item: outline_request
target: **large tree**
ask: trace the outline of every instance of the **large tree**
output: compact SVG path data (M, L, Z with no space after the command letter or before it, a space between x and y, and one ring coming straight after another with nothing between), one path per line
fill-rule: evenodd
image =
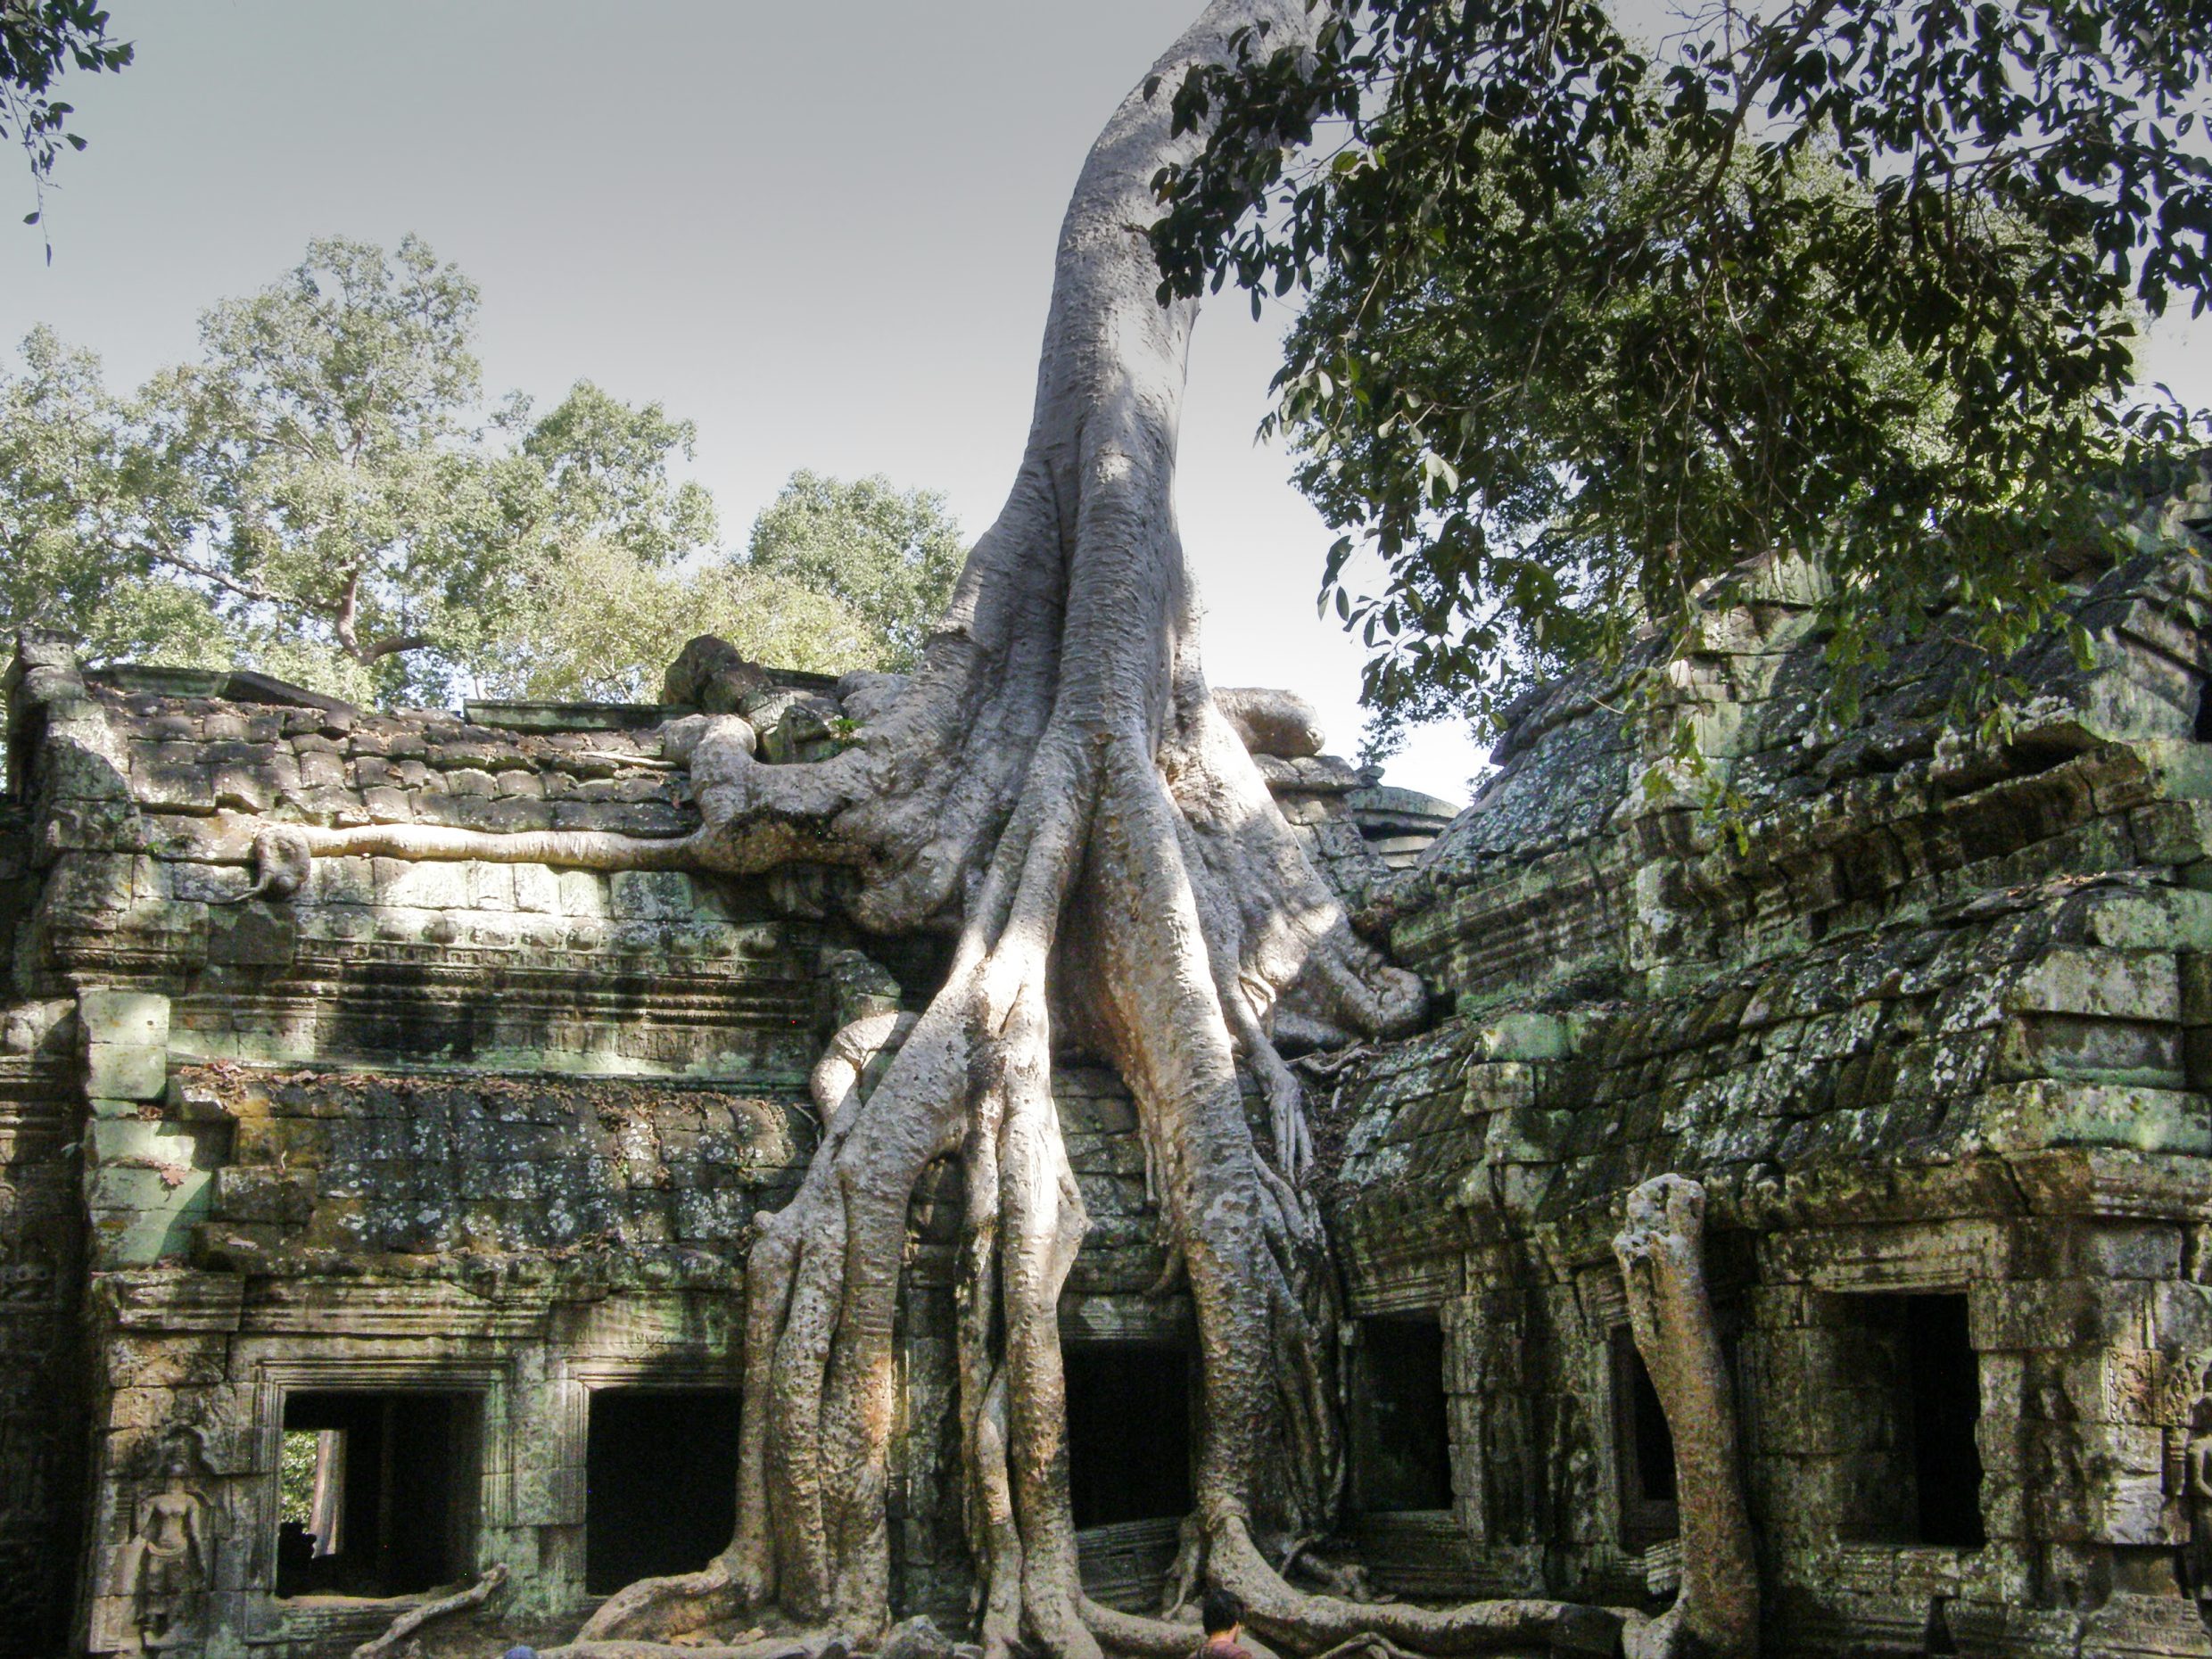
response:
M1250 38L1237 60L1173 84L1180 120L1206 128L1205 146L1159 180L1169 210L1153 231L1170 288L1189 294L1208 283L1309 296L1290 338L1276 417L1300 455L1300 481L1343 536L1326 569L1325 592L1375 649L1365 690L1386 722L1451 711L1493 717L1535 676L1576 658L1616 656L1641 628L1690 629L1700 597L1748 555L1782 549L1817 556L1831 581L1827 618L1844 706L1880 623L1945 615L1998 662L2049 617L2062 569L2031 550L2107 551L2129 514L2124 478L2191 441L2176 412L2134 387L2142 318L2212 295L2212 7L2199 1L1777 0L1660 8L1597 0L1316 0L1310 36ZM1381 557L1377 587L1349 556L1365 545Z
M96 358L65 347L43 327L22 342L21 372L0 376L0 637L12 638L22 628L51 629L73 634L93 661L156 659L192 666L225 664L232 655L231 641L208 593L168 578L138 540L115 532L135 512L133 425L127 408L105 389Z
M964 557L966 541L940 494L931 491L897 488L879 475L850 483L803 469L795 473L755 523L748 543L747 562L756 572L792 579L844 601L864 615L885 640L883 667L904 671L918 661L929 631L945 607Z
M894 1333L912 1193L927 1165L956 1157L966 1184L957 1356L961 1437L985 1652L1187 1654L1191 1628L1094 1606L1079 1587L1066 1473L1058 1297L1086 1226L1049 1086L1055 1049L1105 1056L1130 1086L1200 1338L1201 1427L1184 1569L1239 1592L1265 1638L1303 1654L1358 1636L1442 1654L1498 1647L1611 1648L1620 1621L1604 1611L1531 1600L1434 1610L1298 1590L1275 1569L1289 1541L1331 1526L1341 1455L1331 1406L1332 1278L1305 1165L1304 1102L1277 1044L1402 1032L1424 1016L1423 987L1360 940L1283 817L1202 675L1193 593L1171 505L1176 430L1194 301L1161 302L1147 227L1155 172L1196 147L1173 130L1168 100L1136 90L1120 104L1086 159L1061 229L1030 432L1005 508L970 555L946 610L898 700L831 759L770 765L739 718L713 721L689 760L704 825L681 840L565 832L491 835L416 826L268 830L264 889L281 892L315 854L366 853L758 873L791 860L844 867L853 920L884 934L945 928L957 940L945 981L917 1017L879 1016L840 1031L815 1077L825 1132L798 1194L763 1226L748 1263L739 1525L730 1547L701 1573L633 1585L604 1605L568 1655L622 1655L770 1607L792 1628L873 1641L891 1617L886 1487L894 1418ZM1746 1647L1748 1545L1733 1491L1731 1427L1697 1265L1696 1193L1683 1185L1652 1193L1622 1245L1656 1377L1698 1491L1685 1524L1696 1566L1671 1631L1717 1652ZM1291 35L1307 27L1302 0L1216 0L1155 69L1163 78L1231 56L1237 32L1261 20ZM1240 1093L1240 1066L1260 1081L1269 1132L1255 1138Z
M884 638L861 614L835 596L728 559L689 567L658 566L615 541L592 538L565 545L511 613L506 632L491 651L479 683L489 695L553 701L653 702L661 696L664 671L687 641L704 632L725 640L752 663L831 675L891 665Z
M702 629L727 637L758 661L810 671L907 666L959 564L959 531L929 493L798 475L755 524L748 558L723 554L709 492L673 476L695 433L656 403L631 406L584 380L541 415L519 395L487 406L473 349L476 287L413 237L393 250L330 237L277 283L206 314L199 359L162 371L132 398L109 392L95 359L37 329L23 342L21 369L0 381L0 638L29 625L77 633L91 657L216 666L240 661L325 691L365 700L433 700L460 692L561 698L656 697L662 667Z

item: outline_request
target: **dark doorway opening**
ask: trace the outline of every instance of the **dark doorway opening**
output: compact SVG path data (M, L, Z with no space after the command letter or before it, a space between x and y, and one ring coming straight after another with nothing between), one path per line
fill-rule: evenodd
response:
M1870 1541L1976 1548L1986 1541L1981 1512L1982 1465L1976 1436L1981 1408L1979 1369L1968 1329L1968 1299L1963 1293L1876 1294L1841 1296L1834 1386L1843 1393L1838 1414L1851 1426L1853 1448L1841 1473L1844 1535Z
M1182 1347L1160 1344L1072 1342L1063 1349L1070 1487L1074 1523L1078 1530L1142 1520L1181 1517L1192 1507L1190 1360Z
M1441 1325L1432 1315L1375 1316L1362 1320L1355 1367L1353 1491L1357 1508L1364 1514L1446 1510L1452 1505L1449 1429L1444 1376L1445 1355Z
M1636 1554L1679 1534L1679 1510L1674 1447L1671 1428L1647 1368L1629 1327L1620 1326L1611 1333L1611 1381L1621 1536L1623 1548Z
M594 1595L610 1594L638 1579L697 1571L729 1544L734 1531L740 1394L733 1390L606 1390L590 1394L586 1459L586 1590Z
M318 1595L379 1598L415 1594L464 1577L472 1563L478 1491L481 1399L475 1394L417 1391L383 1392L317 1391L289 1393L284 1407L285 1488L278 1540L276 1594L283 1598Z
M1913 1461L1919 1543L1978 1548L1985 1540L1980 1502L1983 1471L1977 1437L1981 1405L1978 1363L1969 1338L1967 1298L1960 1294L1929 1294L1902 1297L1907 1378L1911 1394Z

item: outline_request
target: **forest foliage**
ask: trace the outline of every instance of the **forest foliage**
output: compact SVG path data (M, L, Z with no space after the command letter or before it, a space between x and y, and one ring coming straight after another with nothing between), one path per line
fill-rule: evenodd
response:
M520 394L488 402L473 347L480 293L465 275L412 236L392 251L338 237L314 242L300 266L259 293L214 306L202 319L198 358L163 369L128 397L107 388L97 358L35 329L0 391L0 638L33 626L78 635L88 659L245 665L358 701L434 703L468 695L563 699L652 698L663 668L694 634L720 632L756 661L824 672L909 664L951 588L965 544L941 497L874 477L849 483L800 471L761 515L744 549L724 547L712 496L681 474L695 430L656 403L628 404L585 379L542 414Z
M2212 296L2212 6L2202 0L2065 0L2032 5L1946 0L1779 0L1634 12L1616 0L1320 0L1317 45L1294 53L1251 35L1240 62L1164 88L1184 128L1214 123L1198 157L1160 175L1162 293L1233 287L1301 299L1267 427L1289 438L1300 484L1338 531L1322 595L1373 649L1363 689L1383 730L1454 711L1494 722L1533 678L1581 660L1613 660L1655 630L1680 643L1747 555L1812 553L1831 580L1825 616L1841 714L1889 625L1943 624L1999 663L2051 615L2062 568L2039 553L2124 543L2132 511L2205 429L2135 375L2146 319Z

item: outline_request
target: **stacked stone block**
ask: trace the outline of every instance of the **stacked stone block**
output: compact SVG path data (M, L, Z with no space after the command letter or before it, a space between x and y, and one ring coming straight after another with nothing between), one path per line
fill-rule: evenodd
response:
M584 1453L594 1388L739 1385L745 1258L760 1215L793 1192L819 1132L805 1079L831 1028L926 994L937 953L921 943L856 941L824 916L818 874L747 882L473 861L317 860L306 889L283 904L251 896L252 838L268 821L684 832L696 823L684 772L661 736L684 710L482 708L481 718L367 713L248 676L82 675L58 648L32 647L14 673L6 901L14 986L0 1064L0 1163L13 1205L0 1211L0 1355L23 1358L0 1390L0 1554L8 1563L0 1629L38 1632L29 1653L135 1651L145 1611L136 1546L155 1501L203 1506L212 1549L181 1651L310 1659L347 1651L392 1617L389 1602L275 1598L276 1474L285 1396L294 1391L456 1390L470 1401L472 1559L514 1573L503 1615L523 1632L555 1635L586 1608ZM890 1502L901 1601L957 1622L971 1593L950 1406L960 1176L947 1161L920 1187L900 1336L903 1416ZM1069 1065L1055 1084L1093 1229L1069 1302L1074 1337L1187 1335L1187 1304L1144 1298L1164 1265L1132 1102L1110 1072ZM916 979L905 992L869 947Z
M2201 1222L2212 1193L2206 948L2212 933L2212 749L2196 737L2212 649L2212 565L2186 546L2084 579L2074 613L2092 640L2086 666L2053 638L2013 664L2030 689L1999 736L1960 735L1943 718L1968 664L1937 639L1902 643L1850 734L1821 728L1812 589L1780 571L1680 664L1653 666L1665 692L1639 705L1594 674L1545 688L1521 711L1482 796L1366 918L1457 1004L1454 1018L1348 1073L1333 1117L1330 1214L1356 1308L1424 1307L1447 1314L1457 1521L1480 1576L1575 1597L1663 1598L1675 1558L1624 1543L1618 1387L1606 1352L1626 1315L1609 1241L1627 1188L1664 1170L1695 1175L1709 1192L1709 1265L1735 1369L1773 1650L1785 1653L2204 1654L2212 1515L2196 1483L2206 1445ZM1905 1350L1882 1323L1902 1297L1962 1297L1978 1399L1981 1544L1914 1543L1899 1463L1912 1441ZM1648 787L1686 717L1707 769ZM1715 779L1737 793L1734 820L1699 812L1695 791Z

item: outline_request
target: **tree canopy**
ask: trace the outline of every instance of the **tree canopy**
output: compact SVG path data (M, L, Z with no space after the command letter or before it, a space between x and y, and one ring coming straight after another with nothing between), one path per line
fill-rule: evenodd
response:
M916 663L929 631L945 608L966 553L965 541L941 494L925 489L898 490L880 475L846 483L803 469L796 473L752 527L747 559L755 571L793 580L854 607L886 640L885 666L904 670Z
M1382 727L1450 711L1494 718L1534 675L1622 649L1649 626L1675 631L1746 556L1781 549L1816 553L1832 585L1826 613L1843 706L1886 619L1913 625L1938 610L1998 662L2050 614L2058 575L2038 549L2109 541L2126 528L2125 479L2192 440L2184 414L2134 387L2142 318L2212 295L2212 177L2205 136L2212 9L2199 0L2083 0L2031 7L1939 0L1793 0L1679 12L1648 45L1608 0L1317 0L1312 47L1293 51L1251 30L1239 61L1162 87L1184 128L1211 123L1203 150L1155 181L1169 211L1153 233L1166 293L1303 293L1269 424L1292 442L1302 486L1339 530L1323 592L1374 650L1363 690ZM1354 553L1379 554L1384 579L1366 591Z
M591 539L565 550L557 579L537 586L514 619L502 663L486 673L484 689L498 695L554 701L658 701L663 672L689 639L706 632L726 640L748 659L785 668L834 674L885 665L889 656L883 638L854 609L835 597L786 578L758 573L738 562L720 559L691 570L654 565L614 541Z
M359 700L434 701L467 692L558 698L648 697L685 639L710 630L776 665L833 671L907 663L949 590L963 549L959 532L935 495L798 473L761 517L745 557L722 549L712 496L673 469L691 454L694 428L653 402L632 407L585 380L541 416L519 393L487 405L472 344L480 295L467 277L413 237L392 250L336 237L313 243L300 266L260 293L218 304L202 318L198 359L161 371L129 399L108 392L96 359L39 329L23 343L21 372L0 377L0 533L14 555L0 575L0 627L51 626L82 636L89 656L211 664L236 661Z

